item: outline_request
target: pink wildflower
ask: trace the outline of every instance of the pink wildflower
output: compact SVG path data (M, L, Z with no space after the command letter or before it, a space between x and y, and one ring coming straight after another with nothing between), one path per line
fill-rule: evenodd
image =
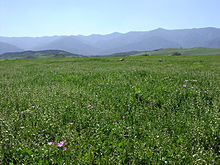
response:
M58 147L62 147L64 145L65 141L63 141L65 140L61 141L58 143L57 144Z
M183 84L182 87L187 87L187 84Z
M68 123L71 125L76 124L73 122Z
M37 107L33 105L33 106L30 107L33 108L33 109Z
M65 151L69 149L66 147L63 148L64 152Z
M46 144L51 145L53 144L53 142L49 142Z
M22 126L20 127L18 127L22 129L26 127Z

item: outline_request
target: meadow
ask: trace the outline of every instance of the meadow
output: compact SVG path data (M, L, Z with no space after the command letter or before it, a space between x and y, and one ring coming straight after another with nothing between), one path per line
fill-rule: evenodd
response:
M146 56L114 57L97 57L32 59L26 60L0 60L0 164L80 164L205 164L220 164L220 158L220 56Z

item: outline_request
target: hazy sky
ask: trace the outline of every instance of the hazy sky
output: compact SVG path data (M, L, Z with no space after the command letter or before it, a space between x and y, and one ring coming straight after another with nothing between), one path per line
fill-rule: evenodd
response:
M170 29L172 29L206 27L220 27L220 0L0 0L0 36L27 36L74 35L79 34L88 35L93 33L104 34L114 32L143 31L150 30L160 27Z

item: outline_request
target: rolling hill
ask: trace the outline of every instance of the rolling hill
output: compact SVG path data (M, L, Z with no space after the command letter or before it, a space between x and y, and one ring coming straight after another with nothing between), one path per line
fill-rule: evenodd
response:
M42 51L31 51L15 52L5 53L1 55L0 54L0 59L23 59L40 58L46 58L53 57L57 58L72 57L82 57L81 55L75 54L70 53L65 51L59 50L44 50Z
M132 55L137 56L145 55L154 56L171 56L175 54L173 53L177 53L176 52L181 54L182 55L189 55L193 56L200 55L220 55L220 49L218 48L210 48L200 47L196 47L194 48L178 49L177 48L161 49L153 51L147 52L140 52Z

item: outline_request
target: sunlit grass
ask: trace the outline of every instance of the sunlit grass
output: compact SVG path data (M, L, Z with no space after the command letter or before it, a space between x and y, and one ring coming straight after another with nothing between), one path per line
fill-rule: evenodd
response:
M1 61L0 66L0 160L1 164L90 164L213 164L218 164L220 134L219 129L220 89L220 56L183 56L179 57L124 57L123 61L116 57L63 59L43 59L23 60Z

